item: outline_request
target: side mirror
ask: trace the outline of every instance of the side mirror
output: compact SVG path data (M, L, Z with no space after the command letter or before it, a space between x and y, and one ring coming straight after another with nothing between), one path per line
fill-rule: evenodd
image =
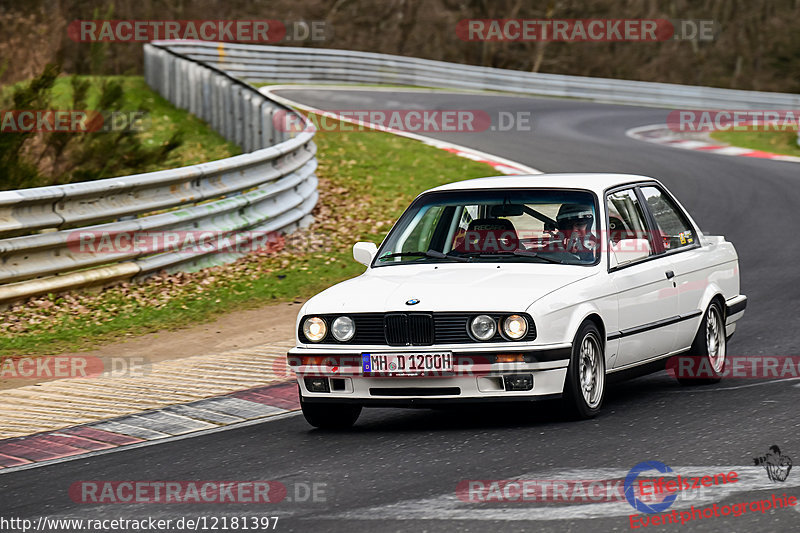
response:
M624 239L614 243L612 242L610 248L610 267L613 268L619 265L630 263L648 257L651 253L651 248L648 239Z
M353 256L356 261L368 267L372 262L377 252L377 245L371 242L357 242L353 247Z

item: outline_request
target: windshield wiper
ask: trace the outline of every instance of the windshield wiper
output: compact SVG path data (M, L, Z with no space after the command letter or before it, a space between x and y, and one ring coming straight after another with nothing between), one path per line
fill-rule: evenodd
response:
M523 250L514 250L513 254L517 256L531 257L541 259L548 262L559 264L564 264L564 260L558 260L554 258L540 255L536 252L527 251Z
M536 258L548 262L558 264L564 264L564 261L545 256L540 255L536 252L516 249L512 251L481 252L469 252L463 255L470 257L491 257L509 255Z
M469 262L469 258L450 255L434 250L428 250L426 251L398 252L384 255L379 258L380 261L391 258L398 257L412 257L417 256L421 257L423 256L438 259L447 259L460 262Z

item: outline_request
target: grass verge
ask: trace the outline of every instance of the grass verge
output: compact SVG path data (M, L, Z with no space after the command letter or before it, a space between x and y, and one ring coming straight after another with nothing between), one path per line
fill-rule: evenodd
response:
M757 131L720 131L711 133L711 137L716 140L724 142L733 146L748 148L761 151L785 155L800 156L800 147L797 143L798 136L796 131L759 132Z
M352 244L359 240L380 241L411 200L423 190L448 182L495 174L493 168L408 139L373 131L351 132L320 132L315 138L318 146L320 200L314 212L315 222L312 227L289 237L275 249L251 254L234 263L192 273L164 274L142 285L125 284L107 289L99 294L73 293L36 298L0 314L0 326L6 333L0 341L0 355L38 355L90 349L102 344L163 329L173 329L209 320L226 312L309 296L333 284L361 273L365 268L352 260Z
M148 168L135 169L136 172L149 172L192 165L229 157L240 154L242 150L233 143L228 141L214 130L204 121L185 110L178 109L148 86L142 76L76 76L91 83L87 98L88 108L98 109L101 85L108 81L116 81L122 84L124 99L121 111L145 111L144 128L138 135L146 146L159 146L167 142L174 133L180 132L183 143L169 154L165 160ZM55 109L68 109L72 101L71 76L62 76L57 79L53 88L51 105Z
M77 106L85 110L101 111L114 128L134 129L135 134L129 137L119 138L117 132L98 132L63 134L34 133L26 138L20 156L38 168L37 175L18 181L10 181L0 184L0 189L13 189L73 182L72 171L88 175L77 179L99 179L181 167L229 157L240 154L241 149L217 133L206 123L187 111L176 108L150 88L141 76L61 76L54 79L52 88L46 91L46 108L56 110L67 110ZM0 88L0 102L9 107L14 105L11 99L14 92L33 83L29 81ZM85 99L75 96L74 80L88 85ZM176 140L178 145L162 156L159 150ZM108 165L109 158L113 158L114 164ZM148 153L159 154L147 157Z

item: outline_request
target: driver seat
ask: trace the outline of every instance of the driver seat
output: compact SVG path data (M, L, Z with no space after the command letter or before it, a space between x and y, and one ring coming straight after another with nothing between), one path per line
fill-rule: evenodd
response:
M516 229L510 220L498 218L481 218L471 221L466 231L457 235L453 249L459 253L512 251L519 248L519 239Z

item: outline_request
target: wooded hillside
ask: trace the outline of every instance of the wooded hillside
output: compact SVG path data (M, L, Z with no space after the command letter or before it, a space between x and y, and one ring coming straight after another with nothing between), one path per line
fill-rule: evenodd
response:
M371 51L530 71L668 82L771 91L800 92L800 0L545 0L269 0L135 0L110 3L96 0L25 0L0 3L0 68L2 85L34 76L48 62L59 61L68 73L132 74L142 72L141 43L86 44L74 42L67 37L67 24L76 19L238 19L325 20L327 27L327 40L300 45ZM683 41L590 43L586 42L465 42L456 35L456 23L466 18L636 18L713 19L720 31L712 42Z

